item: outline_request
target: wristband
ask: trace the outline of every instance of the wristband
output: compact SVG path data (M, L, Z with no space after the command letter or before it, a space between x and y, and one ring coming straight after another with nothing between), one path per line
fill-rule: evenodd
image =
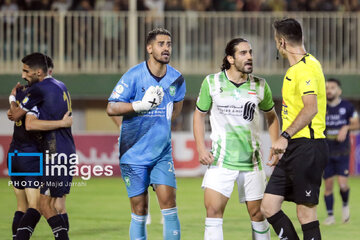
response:
M11 102L16 102L16 99L14 95L10 95L9 98L9 103L11 106Z
M281 134L281 136L288 140L288 141L291 140L291 136L289 135L290 134L285 131L284 130Z

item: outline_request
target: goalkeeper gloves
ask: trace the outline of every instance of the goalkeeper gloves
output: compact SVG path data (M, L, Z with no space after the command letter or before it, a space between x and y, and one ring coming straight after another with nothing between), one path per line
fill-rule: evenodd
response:
M158 86L154 87L155 86L150 86L145 93L141 101L136 101L132 103L133 108L135 112L139 112L148 111L155 108L160 105L163 99L164 93L162 87Z

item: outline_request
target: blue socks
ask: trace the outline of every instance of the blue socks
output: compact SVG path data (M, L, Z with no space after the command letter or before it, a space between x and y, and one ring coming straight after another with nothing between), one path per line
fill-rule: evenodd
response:
M170 240L179 240L180 238L180 224L177 212L177 207L173 207L175 208L166 209L162 209L161 211L164 218L163 235L163 239Z
M133 213L131 215L131 221L129 233L130 235L130 240L146 240L147 238L146 223L147 215L140 216Z
M328 216L332 216L333 214L333 208L334 200L332 192L331 194L326 196L326 194L324 197L326 208Z
M180 224L177 212L177 208L175 207L176 208L165 209L161 210L162 214L164 218L163 235L163 239L170 240L180 240ZM130 235L130 240L146 240L147 238L146 223L147 215L140 216L133 213L131 214Z

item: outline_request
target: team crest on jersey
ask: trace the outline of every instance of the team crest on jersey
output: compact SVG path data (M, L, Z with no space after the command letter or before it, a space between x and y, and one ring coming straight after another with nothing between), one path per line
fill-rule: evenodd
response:
M16 121L15 124L18 128L19 127L22 125L22 121L20 120L18 121Z
M169 91L170 95L173 96L175 95L176 91L176 87L174 86L170 86Z
M29 98L27 96L23 99L22 104L26 104L29 100Z
M346 109L344 108L340 108L339 111L340 116L341 115L345 115L346 113Z

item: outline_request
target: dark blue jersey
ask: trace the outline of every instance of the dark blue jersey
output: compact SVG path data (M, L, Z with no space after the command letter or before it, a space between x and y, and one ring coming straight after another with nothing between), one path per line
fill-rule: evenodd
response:
M29 87L28 93L21 103L21 106L24 110L29 111L35 106L37 107L39 119L44 120L61 120L66 112L71 111L71 101L69 93L64 83L51 77L47 77L42 81ZM49 153L64 153L68 155L75 153L75 147L73 137L71 132L71 128L60 128L55 130L42 132L43 136L42 146L41 147L43 151L49 150Z
M327 105L326 124L326 133L327 139L329 146L330 152L330 156L341 155L348 155L350 151L350 143L349 132L344 142L339 142L336 140L339 132L342 126L350 124L350 119L356 116L356 113L354 107L349 101L342 100L337 106L333 106Z
M41 135L37 132L32 132L26 131L25 124L25 114L22 118L14 123L14 128L11 146L12 151L16 150L20 152L39 152L39 150L38 145L41 139ZM22 88L18 88L16 92L16 100L17 104L21 104L19 103L25 98L28 93L28 87L24 87Z

